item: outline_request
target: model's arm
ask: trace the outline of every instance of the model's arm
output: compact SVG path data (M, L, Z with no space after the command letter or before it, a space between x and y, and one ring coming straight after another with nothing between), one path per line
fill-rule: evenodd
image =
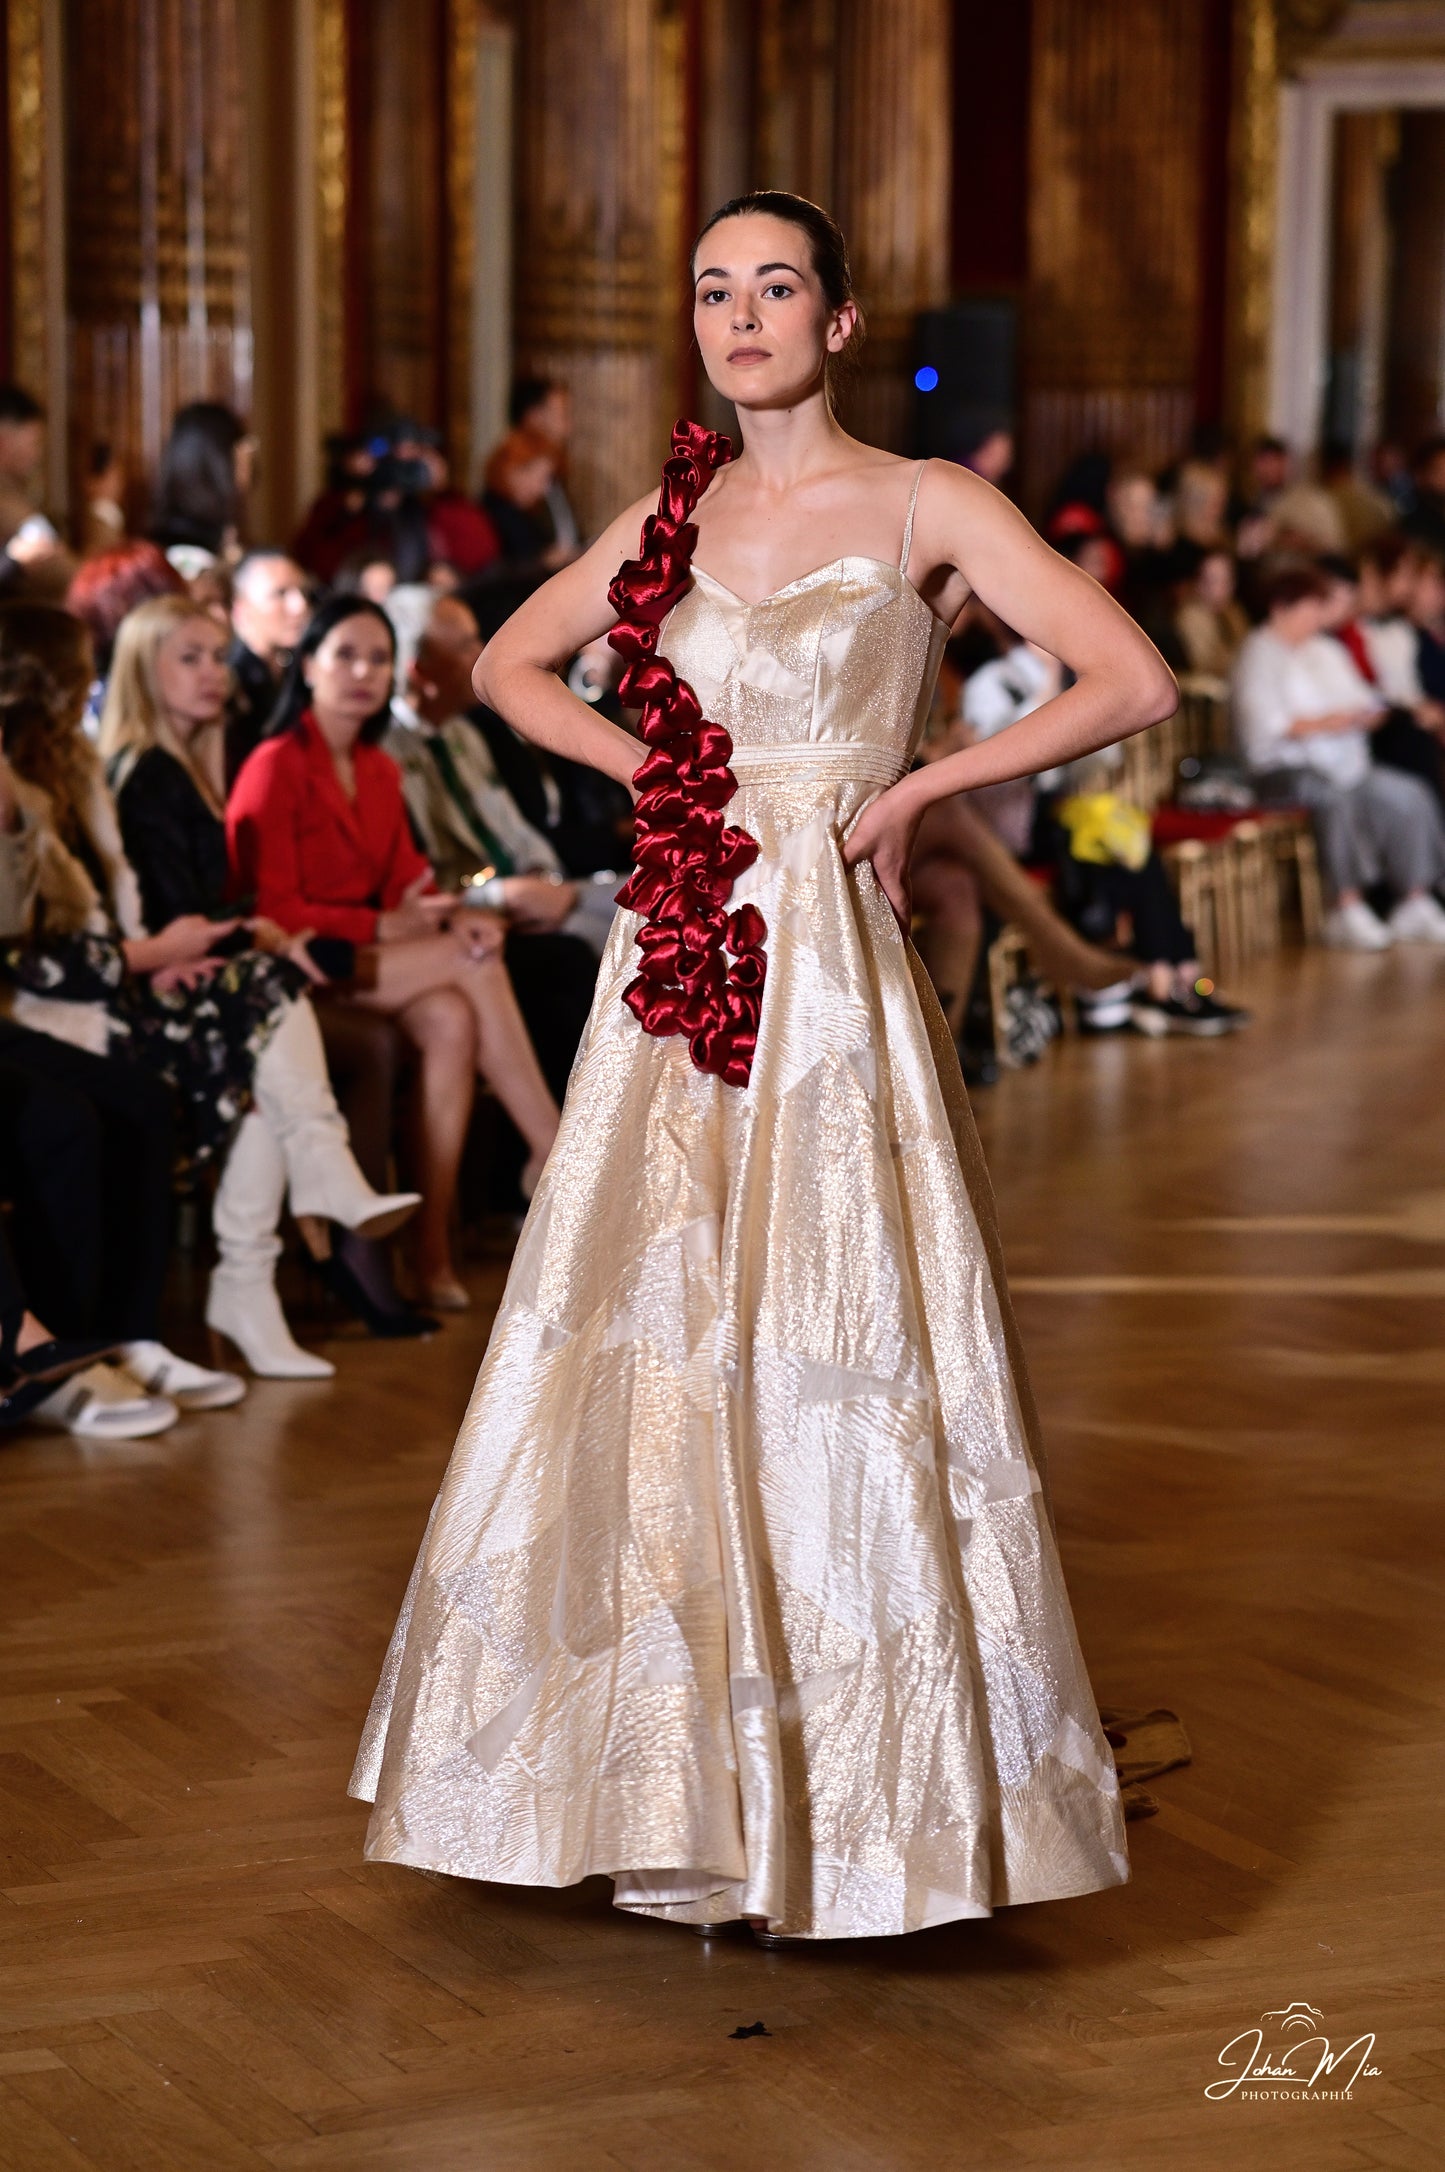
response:
M912 782L925 801L1061 766L1172 715L1179 699L1173 676L1151 641L1099 584L1052 550L1004 495L964 469L942 461L929 463L920 492L911 560L932 570L920 584L948 606L949 568L1007 625L1073 670L1076 682L1018 723L916 774Z
M943 617L954 618L971 590L1014 630L1071 668L1076 682L1016 724L909 774L866 807L843 844L847 864L868 859L906 935L912 913L908 868L918 824L927 805L951 795L1057 767L1170 716L1179 694L1172 675L1152 643L1096 582L1054 552L1001 493L967 471L944 462L930 462L919 495L910 563L925 569L918 585Z
M525 737L557 754L590 765L629 787L645 751L635 737L596 713L568 690L556 673L571 657L614 625L617 617L607 600L607 589L623 560L637 556L643 519L654 509L654 498L639 500L614 522L581 557L562 569L532 594L492 638L475 668L473 684L478 696Z

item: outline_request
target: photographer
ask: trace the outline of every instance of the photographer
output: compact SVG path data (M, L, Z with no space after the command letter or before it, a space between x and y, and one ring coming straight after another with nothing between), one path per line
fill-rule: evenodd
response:
M462 579L474 579L501 558L501 543L487 514L450 485L448 468L437 433L406 417L398 417L361 438L329 440L330 468L327 491L313 504L294 547L299 563L329 584L356 553L369 552L387 557L402 582L425 580L436 566L446 566Z

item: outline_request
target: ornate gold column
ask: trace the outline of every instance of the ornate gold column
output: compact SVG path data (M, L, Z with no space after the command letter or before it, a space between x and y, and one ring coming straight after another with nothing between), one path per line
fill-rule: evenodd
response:
M1232 437L1241 444L1264 428L1268 402L1268 355L1272 262L1274 243L1279 55L1276 0L1235 0L1233 20L1234 57L1229 152L1230 181L1226 337L1226 425Z
M74 214L67 220L71 436L77 463L101 440L112 445L139 493L149 482L176 407L200 398L222 400L247 417L253 391L245 128L234 0L71 0L66 12L67 195Z
M43 495L59 518L67 503L66 432L63 95L62 90L62 18L59 0L7 0L3 30L6 46L8 172L3 176L9 228L11 370L13 377L45 403L50 423Z
M947 300L949 275L953 8L944 0L840 0L838 12L834 211L849 241L855 281L869 321L860 377L844 399L845 420L859 435L896 450L908 449L912 328L917 313Z
M1030 287L1025 349L1025 471L1027 500L1036 507L1054 486L1070 458L1097 445L1155 466L1178 453L1193 420L1200 316L1204 20L1196 0L1117 0L1102 10L1087 0L1035 0L1031 126Z
M44 282L45 208L43 11L41 0L6 0L9 170L6 189L9 197L13 373L16 381L38 391L46 381L47 335Z
M520 73L517 219L516 350L519 367L555 377L572 389L575 417L570 484L584 531L594 531L654 483L675 411L683 250L683 24L680 11L661 0L531 0L519 11Z

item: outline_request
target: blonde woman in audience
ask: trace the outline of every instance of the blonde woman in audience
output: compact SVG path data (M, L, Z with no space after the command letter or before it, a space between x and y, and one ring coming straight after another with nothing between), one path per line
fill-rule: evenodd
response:
M168 809L167 840L130 817L143 846L154 934L147 929L146 888L127 858L116 807L96 754L80 727L92 666L88 633L69 613L38 606L0 609L0 670L6 685L5 752L28 787L43 836L39 907L26 937L6 946L0 960L20 1021L102 1054L113 1048L165 1079L178 1097L190 1162L221 1166L213 1218L220 1260L211 1281L206 1321L258 1374L326 1378L335 1368L293 1343L274 1286L278 1221L287 1194L294 1214L378 1232L398 1225L416 1205L416 1195L378 1196L357 1168L329 1085L305 970L291 958L258 950L243 919L212 917L219 903L194 850L187 861L177 841L219 823L208 763L227 683L218 661L226 637L202 608L181 597L155 598L121 625L101 728L127 789L156 799ZM158 1393L173 1393L180 1362L165 1351L131 1353Z

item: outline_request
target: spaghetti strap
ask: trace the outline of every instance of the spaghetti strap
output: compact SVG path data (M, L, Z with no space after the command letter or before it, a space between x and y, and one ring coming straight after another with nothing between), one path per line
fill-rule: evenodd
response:
M909 503L898 570L905 577L910 554L912 534L917 501L922 478L927 462L926 458L920 461L913 485Z

